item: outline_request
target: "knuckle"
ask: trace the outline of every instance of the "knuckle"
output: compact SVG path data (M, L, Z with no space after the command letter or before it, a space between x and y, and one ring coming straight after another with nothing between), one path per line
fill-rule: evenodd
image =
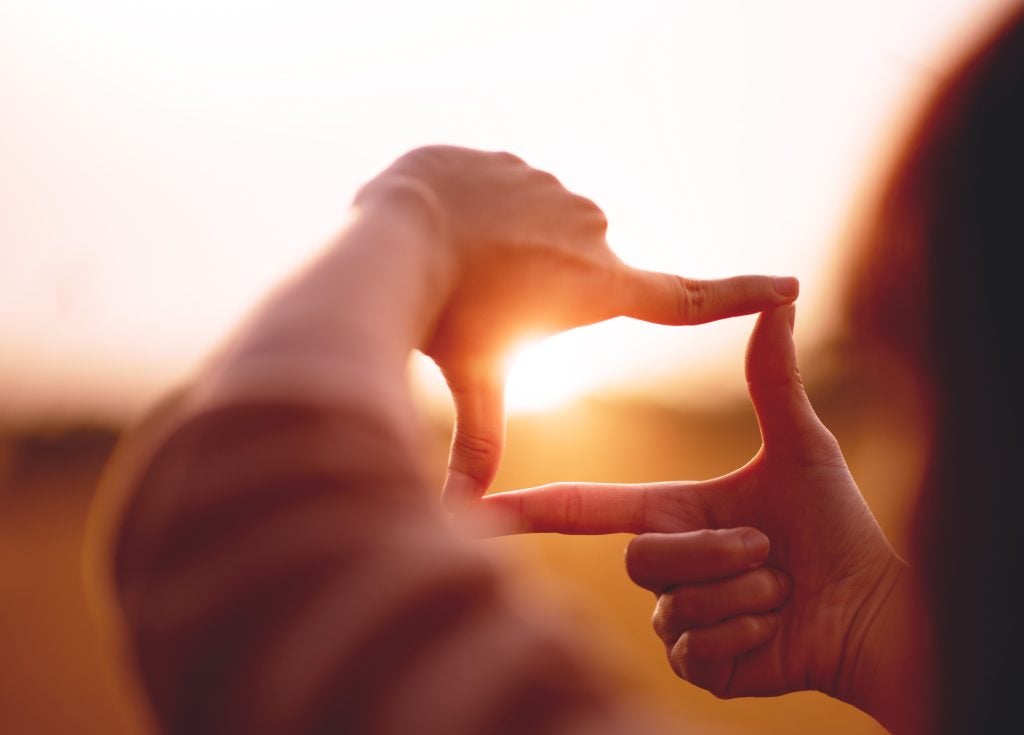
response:
M625 555L627 570L632 577L634 571L639 571L642 567L646 544L645 535L639 535L631 539L627 545Z
M706 310L709 296L706 286L702 282L677 275L674 279L678 313L681 321L688 321L698 318Z
M593 225L596 231L603 235L607 233L609 223L606 215L601 209L596 209L596 211L592 213Z
M414 148L410 150L400 158L414 158L432 155L438 152L438 146L432 145L422 145Z
M488 463L498 458L501 452L501 444L499 440L484 434L461 431L456 431L453 440L452 455L459 458L463 461L475 466Z
M722 537L722 531L717 529L703 528L689 534L695 548L714 548Z
M649 494L643 487L639 492L637 504L630 520L630 526L635 532L640 533L645 529L649 527L648 520L648 514Z
M707 691L717 698L724 699L731 698L729 680L720 676L722 663L712 660L702 653L702 637L698 631L689 631L682 635L669 652L670 664L679 677Z
M608 220L606 214L594 201L587 197L573 193L573 200L578 209L581 213L588 228L603 234L607 232L608 224Z
M675 636L672 635L675 627L672 624L670 615L663 603L664 597L659 599L652 616L652 626L657 636L666 643L670 643Z
M772 614L764 614L762 615L749 615L744 617L742 622L743 628L742 636L753 642L760 641L768 637L773 629L776 616Z
M582 494L578 485L574 483L566 485L565 522L567 526L573 526L578 523L582 516Z
M442 155L444 151L442 146L434 145L424 145L412 149L403 154L396 160L396 164L401 165L412 165L432 160Z
M766 575L770 575L770 580L766 582L767 589L766 594L766 603L769 607L773 607L782 604L787 596L789 587L789 581L779 570L772 568L765 568Z
M699 625L710 622L708 606L701 596L697 591L688 589L680 589L671 594L671 610L674 618L680 621L684 626Z
M605 214L601 208L591 198L581 195L576 194L575 198L580 208L588 213L592 216L601 220L606 220Z
M764 607L768 607L776 603L780 596L782 589L781 581L776 573L770 569L761 569L754 573L755 584L753 593L758 605Z
M717 529L715 530L706 530L707 534L702 540L718 562L732 570L744 569L749 560L749 553L745 540L745 532L740 529Z
M562 185L560 181L555 175L548 171L541 169L532 169L532 174L535 179L547 185L558 188L562 188Z
M634 583L645 588L649 588L650 570L650 550L651 538L646 534L642 534L633 538L626 547L626 566L627 574Z
M687 681L691 681L690 676L690 668L687 664L690 656L689 651L690 633L684 633L674 643L666 642L666 652L671 667L678 677Z
M494 153L494 157L502 162L516 166L522 166L526 165L525 161L520 157L506 150L502 150Z
M700 630L687 631L688 643L686 650L686 659L687 669L694 672L707 667L715 658L715 652L713 643L710 637L702 634Z

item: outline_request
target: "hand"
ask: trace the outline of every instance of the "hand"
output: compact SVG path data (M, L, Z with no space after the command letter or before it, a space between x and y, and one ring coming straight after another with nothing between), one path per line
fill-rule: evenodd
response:
M456 284L422 350L438 363L453 394L457 417L444 493L447 506L458 507L486 492L497 470L504 443L504 357L513 344L528 336L542 336L622 315L664 324L696 324L752 312L794 300L798 287L795 279L748 276L704 282L632 268L622 263L607 246L605 216L592 201L568 192L553 175L532 168L513 155L442 146L414 150L399 159L360 191L355 205L382 199L416 200L438 232Z
M749 388L761 428L763 446L743 469L706 482L674 482L636 486L561 484L495 495L483 499L479 512L509 532L548 531L585 534L619 532L641 533L629 546L626 563L632 579L659 597L654 622L675 671L682 677L723 697L778 694L812 688L858 704L863 698L856 669L868 647L879 645L876 623L905 566L894 553L860 495L834 438L818 419L808 401L799 378L791 332L794 307L789 305L762 313L750 340L746 369Z

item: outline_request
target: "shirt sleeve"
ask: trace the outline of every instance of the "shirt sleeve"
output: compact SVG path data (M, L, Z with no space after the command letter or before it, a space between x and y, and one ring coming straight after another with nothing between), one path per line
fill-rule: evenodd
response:
M508 595L499 572L486 557L450 533L412 464L382 426L340 411L294 404L250 403L210 410L181 422L154 446L129 486L112 545L114 589L140 677L158 725L167 733L283 735L307 733L596 733L637 732L634 716L568 641Z

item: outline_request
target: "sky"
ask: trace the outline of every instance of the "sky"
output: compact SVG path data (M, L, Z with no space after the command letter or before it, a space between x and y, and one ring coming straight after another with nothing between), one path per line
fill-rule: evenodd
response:
M835 257L854 204L877 169L902 119L935 83L950 56L1007 0L862 0L856 3L724 0L603 2L572 0L383 0L378 2L238 0L3 0L0 4L0 417L83 413L130 417L190 371L270 286L312 255L338 228L355 189L409 147L440 142L514 152L605 208L612 248L632 265L705 278L755 272L799 276L798 341L810 345L828 330L837 277ZM740 384L742 349L753 320L745 318L688 330L617 320L560 335L522 353L508 394L515 410L537 409L602 387L659 395L667 377L692 374L695 396L710 379ZM437 380L418 362L414 373L430 394Z

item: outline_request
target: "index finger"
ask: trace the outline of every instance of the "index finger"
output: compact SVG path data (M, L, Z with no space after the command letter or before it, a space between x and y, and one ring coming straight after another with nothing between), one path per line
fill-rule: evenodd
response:
M793 277L746 275L710 280L693 279L667 273L637 269L627 266L621 311L622 315L650 322L669 325L695 325L730 317L750 314L793 301L799 293L799 282Z
M653 531L673 531L692 530L706 526L706 512L697 487L701 483L665 482L641 484L558 483L527 489L499 493L482 498L470 512L481 527L486 527L490 535L501 535L542 532L573 534L643 533Z

